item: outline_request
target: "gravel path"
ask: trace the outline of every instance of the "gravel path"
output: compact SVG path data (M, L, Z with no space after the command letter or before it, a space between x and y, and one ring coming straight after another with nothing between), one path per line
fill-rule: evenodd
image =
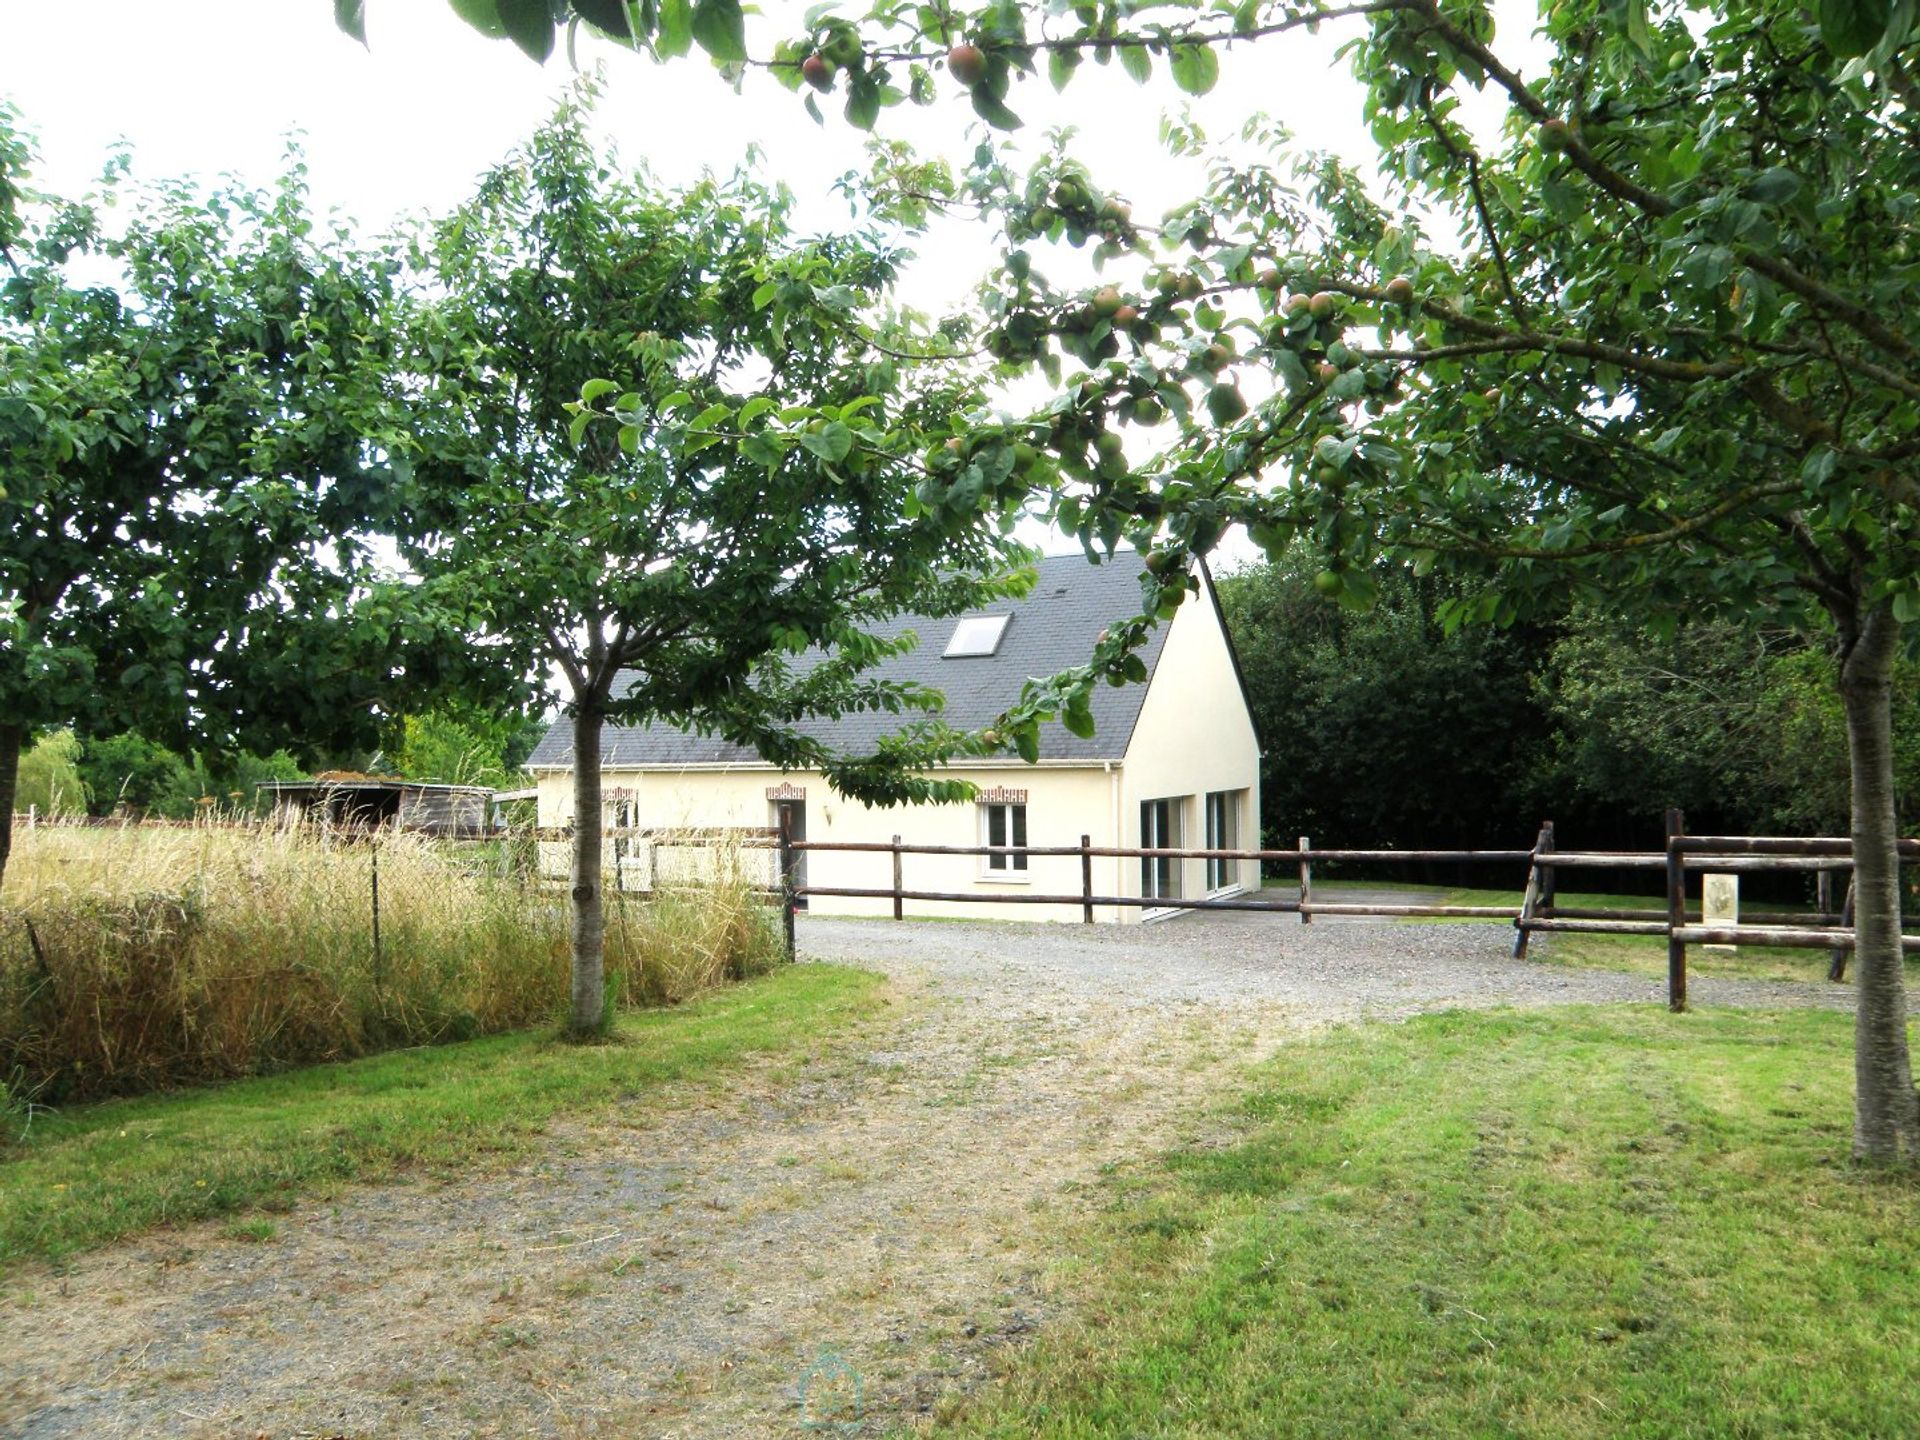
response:
M1643 977L1510 962L1506 928L1208 915L1128 928L803 920L803 954L883 969L892 979L886 1013L822 1055L740 1071L722 1090L689 1088L554 1135L541 1156L513 1170L437 1185L371 1187L285 1216L272 1240L245 1244L210 1224L148 1237L82 1259L63 1274L23 1274L0 1300L0 1433L10 1437L723 1436L867 1435L932 1421L1073 1300L1074 1277L1057 1266L1059 1232L1097 1200L1102 1169L1158 1147L1204 1138L1207 1096L1303 1028L1459 1006L1659 1000L1659 985ZM1701 1005L1846 1003L1844 990L1702 979L1694 987Z
M876 954L929 968L945 985L977 986L986 999L1020 1007L1219 1007L1231 1011L1289 1010L1310 1023L1407 1016L1440 1008L1664 1001L1664 981L1642 975L1511 960L1512 929L1504 924L1419 924L1327 916L1303 926L1293 917L1216 911L1136 926L1019 926L934 922L906 923L824 920L806 921L805 950L813 957L857 964ZM1689 998L1699 1006L1851 1006L1850 987L1705 977L1689 975ZM1538 954L1548 953L1551 937L1535 937Z

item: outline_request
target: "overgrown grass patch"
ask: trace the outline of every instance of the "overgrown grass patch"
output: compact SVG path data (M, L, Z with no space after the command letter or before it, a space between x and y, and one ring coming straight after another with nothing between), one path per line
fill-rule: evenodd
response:
M959 1422L959 1433L980 1436L1876 1436L1914 1433L1912 1398L1920 1384L1920 1238L1915 1180L1850 1169L1851 1022L1843 1015L1581 1009L1538 1013L1453 1014L1334 1032L1293 1048L1261 1069L1222 1146L1182 1151L1112 1184L1112 1208L1081 1257L1091 1305L1085 1322L1041 1345Z
M446 847L413 835L340 836L306 827L207 825L184 827L36 828L17 837L0 912L0 1105L96 1098L241 1076L529 1027L558 1016L569 988L567 896L469 847ZM753 889L750 858L736 848L719 851L699 882L662 890L646 901L609 896L606 959L615 999L625 1005L673 1004L722 983L769 970L781 955L777 918Z
M668 1010L623 1014L611 1044L564 1044L548 1032L515 1033L306 1069L199 1090L74 1106L36 1116L24 1138L0 1150L0 1266L32 1256L55 1258L155 1225L276 1210L349 1182L389 1177L404 1171L447 1173L521 1151L558 1117L584 1117L618 1104L648 1105L662 1084L697 1077L756 1054L802 1050L874 1009L880 980L866 971L795 965Z

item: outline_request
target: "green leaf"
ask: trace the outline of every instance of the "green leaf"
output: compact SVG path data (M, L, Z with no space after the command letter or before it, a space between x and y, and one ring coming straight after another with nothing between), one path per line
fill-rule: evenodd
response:
M365 28L365 0L335 0L336 23L339 29L364 45L368 43Z
M1029 763L1037 763L1040 753L1037 726L1027 725L1017 730L1013 737L1016 748L1022 759Z
M506 33L522 51L537 62L543 63L550 57L555 44L556 32L549 0L495 0L500 21Z
M859 130L872 131L881 107L880 89L876 85L855 81L850 83L844 113L848 122Z
M1654 52L1654 39L1648 18L1646 0L1627 0L1625 18L1626 37L1643 60L1652 60Z
M618 383L606 378L592 378L583 383L580 394L580 399L583 404L590 405L605 395L617 392L620 388Z
M1056 91L1063 91L1081 62L1081 58L1077 51L1066 50L1054 50L1049 57L1049 78Z
M724 62L739 62L747 59L744 18L740 0L698 0L693 9L691 24L693 37L714 59Z
M1152 65L1151 55L1144 45L1125 45L1120 47L1118 52L1123 70L1137 83L1145 83L1151 75Z
M847 426L839 422L832 422L817 433L803 433L800 437L801 444L809 451L828 463L837 463L844 460L851 451L854 441L853 433Z
M1787 203L1797 196L1803 187L1801 179L1791 170L1776 166L1759 173L1746 187L1746 195L1752 200L1764 205L1777 205Z
M693 29L693 16L690 0L661 0L659 28L655 44L656 51L661 58L676 58L686 55L691 48Z
M501 17L497 0L450 0L451 8L468 24L491 38L505 38L507 31Z
M1178 46L1173 50L1170 61L1170 69L1177 86L1187 93L1198 96L1207 94L1217 82L1219 70L1218 58L1211 46L1189 44Z
M1020 129L1023 124L1020 118L1004 105L983 83L972 90L972 104L976 113L991 126L997 129L1009 131Z
M1095 722L1087 697L1082 693L1076 693L1069 700L1061 716L1063 725L1073 735L1082 739L1092 739L1095 732Z
M770 470L776 468L784 458L785 448L772 436L764 434L754 434L740 442L740 451L743 457Z
M1823 40L1832 53L1844 59L1865 55L1887 31L1892 12L1892 0L1817 0L1816 12Z
M640 7L630 4L628 0L572 0L573 10L591 26L618 39L627 40L633 37L635 20Z

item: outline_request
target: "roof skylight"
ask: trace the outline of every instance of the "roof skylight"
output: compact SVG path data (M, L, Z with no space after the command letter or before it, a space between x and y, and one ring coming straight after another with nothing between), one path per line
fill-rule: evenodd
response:
M990 616L969 616L958 620L942 658L988 657L995 654L1010 617L1006 615Z

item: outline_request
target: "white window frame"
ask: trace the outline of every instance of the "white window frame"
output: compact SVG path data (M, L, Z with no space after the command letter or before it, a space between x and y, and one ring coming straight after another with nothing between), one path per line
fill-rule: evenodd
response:
M1010 614L964 616L957 621L941 658L990 658L997 653L1011 618ZM968 638L963 649L963 636Z
M1141 800L1140 849L1183 849L1187 821L1186 808L1187 796L1165 796ZM1184 861L1172 858L1141 857L1141 893L1143 898L1163 901L1165 910L1179 909L1184 898ZM1148 806L1166 805L1167 835L1154 836L1146 822ZM1164 869L1171 894L1159 892L1158 878L1149 881L1150 873Z
M1205 792L1203 802L1205 849L1238 849L1243 790ZM1211 897L1242 889L1239 877L1241 861L1209 858L1206 862L1206 892ZM1218 806L1220 824L1216 824L1216 801Z
M978 805L980 844L984 846L999 844L1025 846L1031 845L1030 819L1026 802L983 802ZM980 856L979 879L992 883L1025 884L1032 882L1028 855L996 854ZM996 842L993 838L993 812L1003 812L1002 841Z

